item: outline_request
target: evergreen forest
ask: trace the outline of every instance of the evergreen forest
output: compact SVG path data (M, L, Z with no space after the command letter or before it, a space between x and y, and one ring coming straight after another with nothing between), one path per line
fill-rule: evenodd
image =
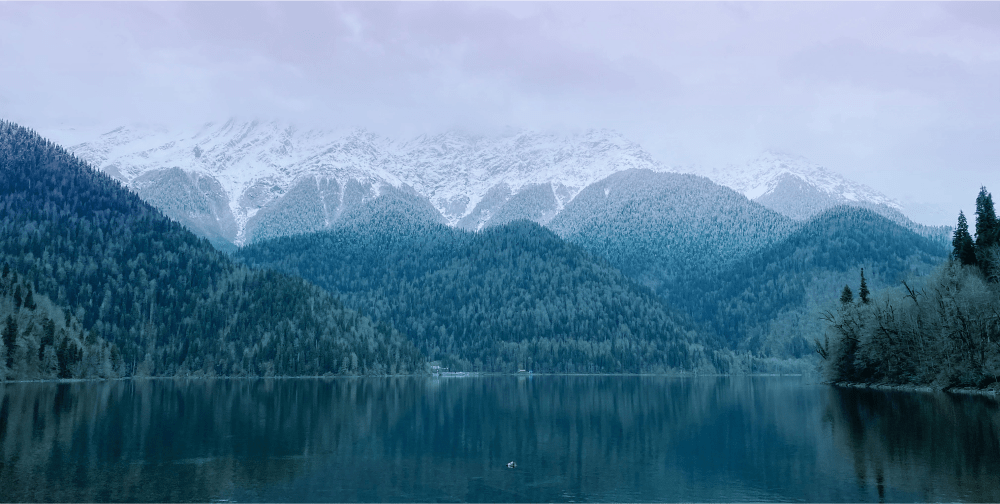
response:
M411 373L424 370L424 358L407 338L389 326L347 309L333 296L302 279L267 270L253 270L239 264L145 202L109 176L95 170L32 131L9 122L0 122L0 262L9 265L12 280L3 280L12 304L5 304L4 336L0 350L4 379L20 379L51 375L54 361L62 377L215 375L238 376ZM29 285L35 302L45 309L25 312L24 298L16 302L18 286L25 297ZM65 344L71 356L60 359L59 349ZM78 365L92 356L99 364ZM55 345L55 360L48 354ZM39 359L17 360L24 355Z
M674 288L694 295L674 298L676 303L706 325L706 329L722 336L733 349L766 357L787 358L804 358L814 353L813 335L822 333L825 327L822 315L836 299L839 287L856 279L859 269L864 269L873 288L892 286L908 279L927 275L948 256L948 251L935 240L923 237L871 210L857 207L839 206L821 213L780 241L695 281L685 282Z
M94 169L32 131L9 122L0 123L0 379L109 378L128 376L296 376L423 373L429 363L454 371L600 373L720 373L802 371L818 362L829 380L979 385L996 377L1000 232L990 194L983 189L978 198L974 231L961 213L950 249L867 208L835 207L804 222L794 221L702 177L637 170L621 171L584 189L544 227L527 219L556 209L533 201L552 192L530 190L495 213L480 232L447 226L432 204L409 187L382 187L374 199L360 185L306 215L280 208L253 221L255 241L228 254L217 249L221 231L210 240L197 236L109 176ZM188 225L207 229L224 209L208 199L169 201L169 208L194 205L203 211ZM296 229L314 230L320 221L332 223L325 230L269 239L277 227L311 218ZM166 169L156 184L166 184L184 174ZM300 189L338 191L310 179ZM862 274L857 301L851 288Z
M255 267L268 267L306 278L340 296L346 305L379 320L386 320L406 334L427 357L454 371L512 372L521 369L543 372L677 372L681 371L726 372L733 366L732 356L682 315L670 309L658 296L600 260L535 223L522 220L472 233L437 223L430 214L411 211L415 203L403 193L389 193L362 207L364 218L326 231L259 242L241 249L235 257Z
M862 271L856 299L849 284L841 292L839 306L826 312L827 329L823 338L816 341L816 350L822 358L821 369L828 380L836 382L931 386L936 388L996 386L1000 377L1000 231L991 194L983 187L976 200L976 223L973 238L964 213L960 213L954 235L951 257L927 277L870 293Z

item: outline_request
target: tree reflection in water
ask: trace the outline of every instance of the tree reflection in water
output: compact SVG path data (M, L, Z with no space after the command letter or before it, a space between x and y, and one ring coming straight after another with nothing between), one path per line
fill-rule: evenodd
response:
M216 499L248 501L706 501L797 500L814 501L915 500L999 500L998 404L985 398L836 389L791 378L682 378L602 376L500 376L450 379L426 377L161 381L0 384L0 501L206 501Z
M831 427L836 445L852 456L858 486L862 488L874 486L881 500L885 500L885 481L912 490L922 501L957 500L979 502L1000 502L1000 409L995 397L956 394L908 392L844 388L835 388L824 418Z

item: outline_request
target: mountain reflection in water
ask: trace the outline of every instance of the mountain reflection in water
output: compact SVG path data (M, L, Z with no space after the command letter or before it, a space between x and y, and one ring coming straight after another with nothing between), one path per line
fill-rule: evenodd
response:
M0 384L0 501L413 501L866 501L933 500L1000 501L1000 409L993 398L839 389L787 377L680 378L604 376L497 376L460 378L429 377L225 380L144 380L109 382Z

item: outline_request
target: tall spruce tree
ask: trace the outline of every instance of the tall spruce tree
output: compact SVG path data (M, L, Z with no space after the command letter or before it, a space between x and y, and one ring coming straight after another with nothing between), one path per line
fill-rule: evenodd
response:
M849 286L845 285L840 298L840 302L845 305L851 304L853 301L853 293Z
M991 249L998 244L998 235L1000 231L991 194L982 186L976 201L976 233L975 248L978 264L985 275L994 280L993 276L994 266L991 256L993 252Z
M866 284L866 281L864 275L864 270L862 267L861 272L861 278L859 292L859 297L863 304L868 304L870 301L869 294L869 290Z
M12 315L8 315L2 333L2 339L7 353L6 357L6 365L9 369L13 365L14 355L18 330L18 326L16 321Z
M961 210L953 237L953 258L964 265L977 265L975 245L969 232L967 220Z

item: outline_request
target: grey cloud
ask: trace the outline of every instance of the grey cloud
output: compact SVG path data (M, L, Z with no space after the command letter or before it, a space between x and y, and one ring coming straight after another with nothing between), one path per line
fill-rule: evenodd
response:
M0 115L39 128L138 121L189 124L233 115L280 119L330 128L362 126L393 136L457 127L467 129L608 127L620 130L667 163L736 164L768 147L799 153L895 196L911 195L914 201L939 201L949 209L970 198L967 181L1000 187L996 169L1000 108L1000 11L995 3L708 3L704 2L570 3L298 2L0 3Z

